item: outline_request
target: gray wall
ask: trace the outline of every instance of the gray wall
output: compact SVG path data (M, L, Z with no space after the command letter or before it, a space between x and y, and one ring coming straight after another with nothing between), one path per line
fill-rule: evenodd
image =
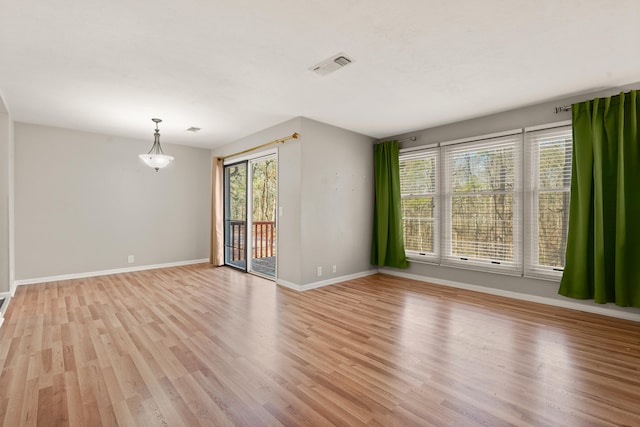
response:
M547 124L571 119L571 112L565 112L558 114L554 114L554 107L563 106L593 98L612 95L624 91L640 88L640 83L636 83L613 90L609 90L574 96L528 107L446 125L390 137L382 139L384 140L417 136L417 141L405 143L401 143L401 148L405 148L477 136L515 129ZM458 282L560 300L576 302L587 305L596 305L592 302L573 300L557 295L558 282L494 274L412 262L408 270L400 270L406 273L448 281ZM606 304L607 308L613 310L621 310L640 314L640 309L618 307L612 304Z
M0 99L0 293L9 292L13 278L14 271L13 270L14 260L13 247L13 151L14 147L13 122L1 97Z
M16 279L20 280L208 258L210 225L210 150L163 144L165 151L176 158L172 165L156 173L136 156L149 150L153 140L143 141L21 123L15 123L15 215ZM127 263L128 255L135 255L135 264Z
M370 265L370 252L372 229L374 192L373 169L373 138L308 119L302 119L303 134L301 167L302 173L302 222L301 226L302 246L302 285L346 275L360 273L375 268ZM317 277L317 266L323 269L323 277ZM331 271L334 264L337 268L336 274Z
M212 151L213 156L223 156L298 132L301 138L278 145L278 180L279 196L278 205L283 208L283 216L278 218L278 279L297 285L303 285L369 270L369 249L371 236L373 196L373 169L372 138L305 118L296 118L237 141ZM323 267L322 278L316 275L318 265ZM336 273L331 272L334 264L338 267Z

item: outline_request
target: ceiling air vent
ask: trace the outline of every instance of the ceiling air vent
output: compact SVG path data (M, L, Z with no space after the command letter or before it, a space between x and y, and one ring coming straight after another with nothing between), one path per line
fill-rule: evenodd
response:
M201 128L195 127L191 127L187 129L186 130L186 131L195 133L201 130Z
M339 53L309 68L310 70L319 75L324 76L352 63L353 59L349 58L343 53Z

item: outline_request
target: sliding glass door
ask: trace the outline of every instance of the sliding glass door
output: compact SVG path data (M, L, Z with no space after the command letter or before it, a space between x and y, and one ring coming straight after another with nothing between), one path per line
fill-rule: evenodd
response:
M277 196L277 159L275 154L270 154L225 166L225 264L269 278L276 278L276 239L277 235L276 224Z

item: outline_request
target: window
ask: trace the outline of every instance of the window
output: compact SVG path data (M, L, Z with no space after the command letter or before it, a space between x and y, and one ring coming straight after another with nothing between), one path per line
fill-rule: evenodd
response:
M571 125L559 128L542 130L527 133L526 142L529 156L527 179L527 192L529 196L527 201L528 231L527 259L525 274L533 276L560 276L565 263L565 253L568 227L572 150L572 132Z
M437 259L438 227L437 221L438 211L437 183L438 169L438 148L421 151L417 153L401 153L400 158L400 176L405 249L408 257L415 259Z
M442 259L443 263L517 273L521 272L520 217L520 179L520 157L521 133L487 140L446 146L442 148L444 193L444 235Z
M406 257L415 260L424 260L445 265L533 277L557 279L561 277L564 266L568 226L572 153L572 130L570 125L523 132L514 131L495 137L446 143L438 147L400 152L400 180Z

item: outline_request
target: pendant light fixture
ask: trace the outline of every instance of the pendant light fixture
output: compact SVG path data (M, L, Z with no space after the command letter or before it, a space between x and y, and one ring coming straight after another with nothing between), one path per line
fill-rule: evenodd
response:
M156 118L151 119L156 125L154 136L154 142L152 147L150 151L146 154L140 154L139 157L150 167L154 168L156 172L163 168L173 161L174 157L164 154L160 144L160 135L158 125L163 120Z

